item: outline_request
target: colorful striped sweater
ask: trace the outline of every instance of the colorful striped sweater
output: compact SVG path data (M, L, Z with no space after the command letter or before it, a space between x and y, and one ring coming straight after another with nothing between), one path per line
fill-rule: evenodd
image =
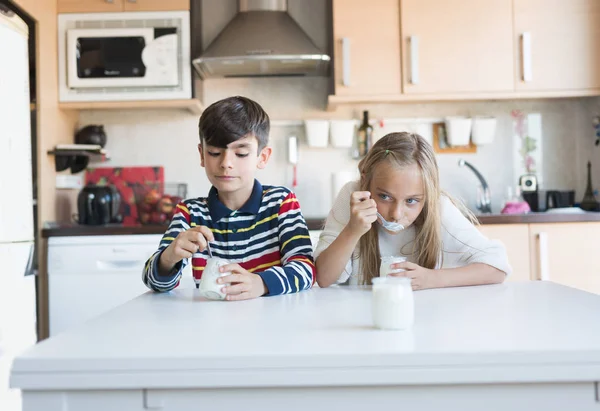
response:
M163 250L176 238L179 233L195 226L206 225L213 233L215 238L211 245L213 256L223 258L261 276L268 290L267 295L274 295L292 293L308 289L314 284L315 270L312 246L307 226L301 212L299 203L294 193L285 187L277 186L262 186L256 179L252 193L248 201L237 211L230 210L218 199L217 190L212 186L208 197L185 200L177 206L177 210L155 253L147 260L143 273L143 281L150 289L160 292L172 290L178 285L183 269L189 262L186 258L176 265L170 276L160 276L158 272L158 261ZM191 259L194 281L198 284L206 264L207 252L196 252Z

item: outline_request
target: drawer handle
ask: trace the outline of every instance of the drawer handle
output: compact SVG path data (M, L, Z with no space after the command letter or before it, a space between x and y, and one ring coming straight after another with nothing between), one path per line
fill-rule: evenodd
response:
M538 240L539 261L540 275L540 280L545 281L550 281L550 276L548 260L548 236L546 232L541 232L537 234Z

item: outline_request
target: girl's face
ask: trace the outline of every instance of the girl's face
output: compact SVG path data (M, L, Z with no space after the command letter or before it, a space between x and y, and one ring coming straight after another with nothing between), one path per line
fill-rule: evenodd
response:
M412 224L417 218L423 209L425 200L425 193L422 178L422 174L420 168L415 164L400 168L388 161L384 161L375 166L369 190L371 192L371 196L377 204L377 208L380 214L388 221L400 223L406 228ZM393 232L386 230L389 234L398 234ZM380 225L381 221L377 220Z

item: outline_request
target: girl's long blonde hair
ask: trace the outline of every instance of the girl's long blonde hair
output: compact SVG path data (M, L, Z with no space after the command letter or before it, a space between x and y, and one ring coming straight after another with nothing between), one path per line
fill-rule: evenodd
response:
M435 268L441 253L441 230L439 172L432 146L420 135L406 132L389 133L376 142L364 158L359 162L360 186L360 191L369 191L375 167L382 162L387 161L400 168L416 164L421 171L424 190L424 206L420 214L413 224L416 230L416 235L412 250L413 260L420 266L431 269ZM371 228L359 241L359 257L361 261L361 270L364 284L371 284L371 279L378 276L379 268L381 259L378 238L378 228L374 223Z

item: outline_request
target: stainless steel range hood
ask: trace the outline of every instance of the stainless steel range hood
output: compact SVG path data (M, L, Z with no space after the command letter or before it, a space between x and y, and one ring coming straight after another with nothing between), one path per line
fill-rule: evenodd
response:
M201 56L193 60L193 65L201 78L228 77L283 76L313 76L326 75L330 57L319 50L316 46L287 12L287 0L239 0L239 12L207 48Z

